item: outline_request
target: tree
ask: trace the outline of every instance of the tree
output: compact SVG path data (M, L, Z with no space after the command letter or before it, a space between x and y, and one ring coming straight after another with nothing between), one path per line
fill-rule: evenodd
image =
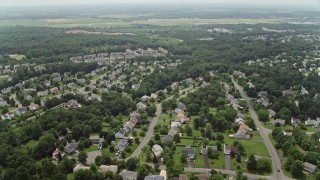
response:
M149 148L148 147L145 151L145 153L144 153L146 157L147 161L151 161L153 157L151 152Z
M185 127L185 131L187 135L188 136L192 136L193 132L192 133L192 128L190 128L187 124Z
M315 175L315 180L320 180L320 172L317 172Z
M241 171L237 171L236 174L236 180L248 180L248 177L242 174L244 173Z
M135 171L138 166L138 162L137 158L129 158L126 163L126 168L131 171Z
M260 121L266 122L269 121L269 115L267 110L261 109L259 110L258 110L257 114Z
M60 172L56 174L51 177L52 180L67 180L67 175Z
M270 161L268 159L262 158L263 159L259 159L257 162L257 169L258 171L271 172L271 170L272 170Z
M290 167L290 173L295 177L297 177L301 175L303 171L303 163L301 161L297 160L293 161L293 162Z
M159 141L160 140L160 136L157 132L154 137L155 141Z
M27 168L26 168L23 166L19 166L16 171L16 179L19 180L24 180L29 179L29 175L30 176L28 171Z
M183 164L187 163L187 156L184 154L182 154L180 158L181 163Z
M193 175L188 179L191 180L199 180L199 178L197 176Z
M210 123L208 123L207 122L206 127L205 133L207 138L210 139L212 138L212 127Z
M257 168L257 162L254 155L252 154L251 154L248 159L247 164L247 168L250 170L256 170Z
M195 129L199 129L200 125L200 118L198 117L197 116L194 120L194 127Z
M78 157L78 161L83 164L87 163L86 162L87 157L87 153L83 151L79 153Z
M92 180L94 176L91 170L81 170L83 169L76 171L74 174L74 179L77 180Z
M218 133L217 136L217 140L221 142L225 141L224 140L224 136L222 134Z
M179 143L181 142L180 137L180 135L178 133L174 135L173 140L174 142Z
M238 153L236 159L236 161L240 163L241 161L241 157L240 153Z
M138 169L138 179L142 179L140 180L145 179L143 178L149 174L149 168L147 164L143 164L139 166Z
M153 117L155 115L156 111L156 106L154 105L150 105L152 106L147 106L146 109L146 113L149 115L147 116Z

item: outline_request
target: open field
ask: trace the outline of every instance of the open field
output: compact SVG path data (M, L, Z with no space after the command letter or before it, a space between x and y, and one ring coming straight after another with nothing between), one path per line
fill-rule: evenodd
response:
M18 61L23 59L27 57L24 55L19 54L15 54L13 55L9 55L9 57L13 59L18 60Z
M238 18L230 19L207 19L189 18L167 19L153 19L141 20L129 21L125 19L111 19L89 18L66 18L62 20L35 19L26 19L4 20L0 20L0 26L22 26L53 27L64 27L68 28L77 27L95 27L99 28L120 27L136 25L148 25L171 26L180 25L183 26L193 25L214 24L257 24L259 23L276 24L287 21L285 19L236 19Z

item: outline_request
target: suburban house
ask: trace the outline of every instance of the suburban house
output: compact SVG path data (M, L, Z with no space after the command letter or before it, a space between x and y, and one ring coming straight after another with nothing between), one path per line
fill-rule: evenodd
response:
M270 109L268 109L269 117L272 118L276 115L276 112L274 110Z
M224 144L224 154L227 155L232 155L236 153L237 149L236 147L227 145L228 144Z
M38 104L32 103L31 103L29 107L29 109L30 111L35 112L35 111L39 110L40 106Z
M234 138L239 139L250 139L250 135L248 135L248 132L250 132L253 130L246 125L247 124L242 123L239 128L239 129L236 134L233 135Z
M309 126L313 126L314 128L318 128L320 123L320 122L319 118L318 120L314 120L308 119L309 120L305 121L305 125Z
M105 173L109 171L113 173L114 174L116 174L118 171L118 166L117 165L113 165L105 166L107 165L102 165L99 167L99 171Z
M1 100L0 103L0 107L4 107L8 106L8 105L7 101L3 100Z
M266 91L260 91L258 94L259 97L267 97L268 96L268 92Z
M207 155L208 151L209 148L210 150L211 148L212 152L217 152L218 150L217 146L207 146L201 149L201 154L203 155Z
M121 139L125 137L126 135L126 134L125 130L122 129L120 130L115 134L115 138L121 138Z
M137 108L140 112L145 110L147 106L142 102L139 102L136 106Z
M182 112L178 113L179 114L175 117L175 121L178 122L179 122L183 124L189 123L189 119L185 114L184 112Z
M99 145L102 146L102 144L105 140L104 139L99 137L99 135L95 136L96 135L91 135L89 138L90 142L93 144Z
M91 168L89 167L84 165L80 163L80 164L77 165L73 170L73 172L76 172L80 170L88 170Z
M178 176L177 180L188 180L188 176L185 174L179 174L179 178Z
M63 158L65 155L65 153L64 152L57 149L52 153L52 158L56 160L57 161L62 160L59 158Z
M27 108L25 107L20 107L16 109L14 110L16 111L14 111L17 116L21 116L21 115L26 113L27 112Z
M124 170L120 173L120 177L121 176L123 180L137 180L138 173L133 171Z
M301 122L301 120L293 117L291 119L291 125L295 127L296 126Z
M160 158L163 152L163 148L159 145L155 144L152 148L152 152L154 153L155 157L159 158L159 156Z
M162 139L162 142L165 144L173 141L173 136L172 136L168 134L169 135L164 135Z
M37 96L41 97L46 96L49 94L49 91L47 90L43 91L41 91L37 92Z
M59 92L59 88L58 87L54 87L49 90L51 92L49 93L55 94Z
M293 91L291 90L284 90L283 92L283 96L289 96L293 95Z
M304 169L305 170L313 174L314 173L317 171L317 166L307 162L305 162L303 163Z
M181 154L185 154L189 159L190 160L194 160L195 158L195 153L196 155L195 149L191 149L187 148L187 149L181 151Z
M78 100L75 100L71 99L73 100L68 100L68 102L66 103L64 103L64 108L67 109L76 109L81 107L80 103L79 105L77 101Z
M116 149L120 151L120 152L124 151L128 143L128 139L121 139L118 143L116 147Z
M277 119L273 121L273 124L277 125L275 124L277 124L281 126L284 126L285 124L285 120L281 119Z
M208 180L209 176L206 174L198 174L195 176L199 179L197 180Z
M150 99L150 97L145 95L141 97L141 101L144 102L144 103L149 101Z
M64 151L69 154L71 154L75 153L75 152L78 148L78 144L76 143L71 143L67 144L64 148Z
M12 112L8 112L8 113L1 115L1 119L4 120L10 120L14 118L14 114Z
M164 180L165 179L164 176L157 175L153 175L152 174L145 176L144 180Z

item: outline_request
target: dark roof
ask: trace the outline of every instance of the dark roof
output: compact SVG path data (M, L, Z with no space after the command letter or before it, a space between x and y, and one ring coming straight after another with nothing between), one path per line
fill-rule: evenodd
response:
M67 144L64 148L65 152L69 154L71 154L75 152L78 148L78 144L74 143L71 143Z
M311 173L315 173L317 169L317 166L307 162L305 162L303 163L304 169L305 170Z
M144 180L164 180L164 177L159 175L147 175L149 176L145 176Z

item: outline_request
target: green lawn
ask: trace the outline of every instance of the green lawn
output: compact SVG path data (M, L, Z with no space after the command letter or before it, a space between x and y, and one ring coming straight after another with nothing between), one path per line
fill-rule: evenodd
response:
M181 138L181 142L176 144L178 145L182 145L187 146L185 145L195 146L199 146L202 141L200 140L189 139L185 139Z
M225 135L224 138L224 142L227 144L232 145L234 141L238 141L239 142L243 145L245 149L245 153L248 155L253 154L258 155L264 157L269 157L269 153L263 141L250 140L246 140L230 138L229 136Z
M209 112L213 114L214 116L217 112L217 108L210 107L209 110Z
M74 180L75 176L74 178L74 173L70 173L72 174L68 174L67 177L68 180Z
M203 157L200 153L200 148L197 148L196 151L196 156L195 161L193 167L196 168L204 168L204 162Z
M224 169L225 167L225 160L223 151L221 151L220 150L218 159L209 159L210 164L210 168Z
M88 148L84 149L84 150L86 153L94 151L97 151L98 146L94 145L92 145Z
M158 124L163 125L170 125L171 121L174 120L174 114L172 114L172 118L171 119L168 113L162 113L159 118L158 123Z
M17 150L18 151L22 152L27 153L28 148L34 148L38 143L38 141L32 140L27 143L18 147Z

